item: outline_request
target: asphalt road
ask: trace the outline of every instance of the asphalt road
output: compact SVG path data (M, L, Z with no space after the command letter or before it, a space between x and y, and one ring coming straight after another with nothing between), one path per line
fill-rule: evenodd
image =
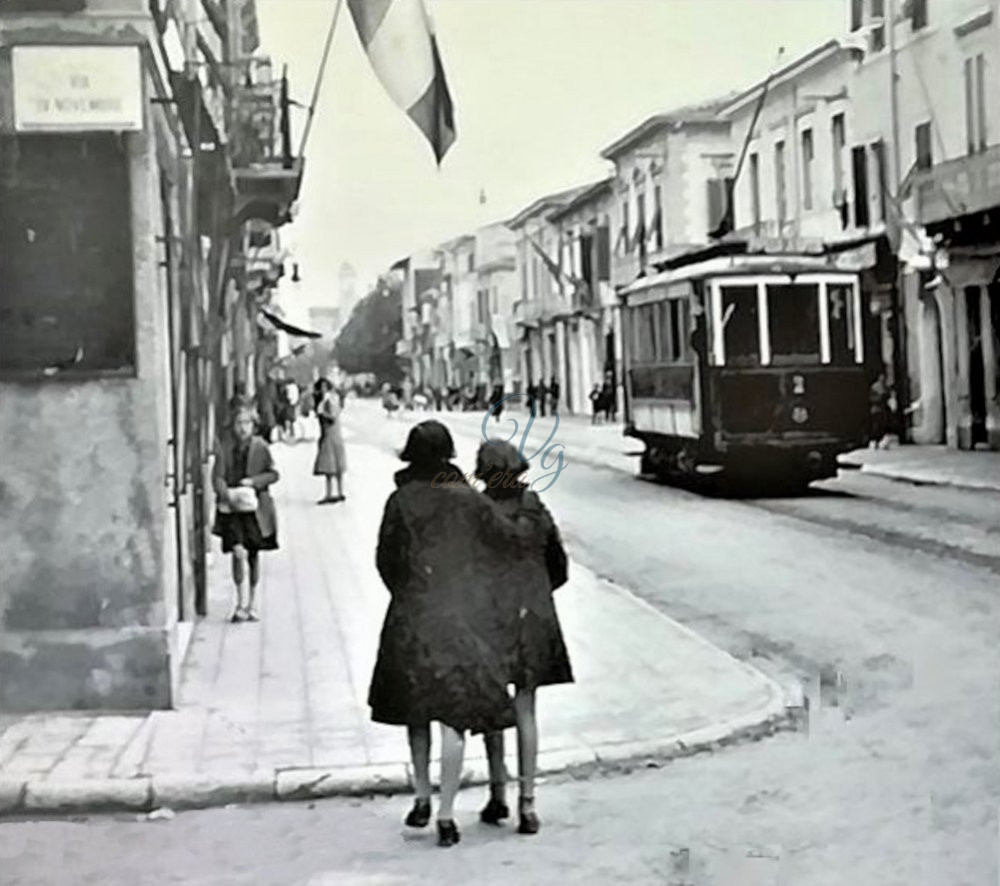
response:
M434 848L432 834L401 834L408 798L343 801L184 813L161 823L99 816L78 822L18 822L0 826L0 883L321 884L417 883L647 883L817 886L831 884L987 886L998 882L1000 847L1000 495L899 484L850 473L801 498L736 501L704 497L614 471L573 463L545 495L575 557L735 655L756 665L807 697L809 712L803 730L637 772L551 781L538 792L544 831L532 839L474 824L481 791L464 792L459 802L464 842L447 852ZM401 425L353 419L350 445L397 446ZM461 434L459 460L469 466L478 438ZM364 477L350 476L350 494L363 494Z

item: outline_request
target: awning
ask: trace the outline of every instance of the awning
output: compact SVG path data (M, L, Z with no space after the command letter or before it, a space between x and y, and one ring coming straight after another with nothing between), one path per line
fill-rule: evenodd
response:
M278 329L292 336L316 339L322 338L322 334L317 332L305 330L288 323L274 314L265 309L261 308L260 312L268 321Z

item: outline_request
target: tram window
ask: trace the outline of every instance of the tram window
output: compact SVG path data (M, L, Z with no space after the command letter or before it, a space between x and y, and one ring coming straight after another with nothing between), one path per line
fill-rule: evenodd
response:
M655 339L655 317L654 310L657 305L651 304L637 307L633 309L632 318L635 325L635 358L637 362L654 362L656 358Z
M722 300L722 322L726 364L759 364L760 360L757 295L757 286L722 286L721 290Z
M788 285L771 285L767 286L769 325L771 341L772 359L775 363L820 363L819 305L817 284Z
M848 365L854 363L856 354L854 316L853 286L843 284L829 284L827 305L831 363L835 365Z

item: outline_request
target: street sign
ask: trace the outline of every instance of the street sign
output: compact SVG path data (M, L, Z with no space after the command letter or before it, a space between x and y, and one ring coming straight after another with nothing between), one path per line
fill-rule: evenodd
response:
M139 48L135 46L15 46L12 50L14 117L16 131L135 131L143 128L142 82Z

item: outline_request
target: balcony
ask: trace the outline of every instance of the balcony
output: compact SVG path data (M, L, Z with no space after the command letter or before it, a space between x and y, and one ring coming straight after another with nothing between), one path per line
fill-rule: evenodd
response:
M1000 144L981 153L959 158L936 165L929 169L919 171L914 174L911 194L915 195L917 221L925 226L959 216L972 214L1000 206Z
M270 79L270 64L262 63L257 66L263 73L257 81L242 84L235 91L233 115L232 160L236 190L236 219L238 225L254 218L277 227L291 220L292 207L298 197L303 173L303 159L292 155L287 76L277 80Z

